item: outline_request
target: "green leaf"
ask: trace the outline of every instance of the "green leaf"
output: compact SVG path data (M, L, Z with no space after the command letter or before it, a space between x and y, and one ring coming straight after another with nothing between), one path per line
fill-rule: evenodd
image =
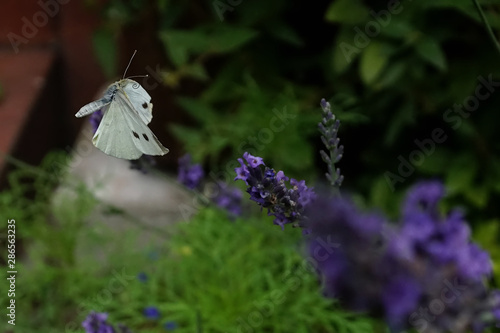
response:
M360 67L360 74L363 81L366 85L370 85L374 83L386 66L389 58L389 51L388 44L384 44L376 41L372 41L366 48L363 52L361 56Z
M295 46L303 46L304 43L300 36L295 32L293 28L289 25L282 21L277 21L273 20L271 24L273 24L268 28L270 33L275 37L288 43Z
M114 38L110 31L103 29L99 29L94 32L92 39L95 54L100 65L106 78L110 79L116 76L117 70L116 63L117 65L117 46Z
M341 23L350 24L354 25L362 23L369 18L368 9L366 8L361 0L336 0L338 1L333 1L327 10L325 17L327 21Z
M257 32L251 29L238 27L230 27L225 25L217 29L212 32L208 42L209 47L208 51L218 53L225 53L230 52L236 49L241 47L257 36Z
M445 182L447 190L451 194L466 193L471 190L472 187L474 187L473 182L475 176L477 172L477 162L475 158L469 154L463 154L456 157L449 165L449 169L447 173Z
M334 71L338 74L340 74L346 71L361 52L361 50L354 45L354 41L355 33L350 27L346 26L342 26L335 42L333 52L332 63Z
M434 39L427 37L418 40L415 46L416 50L420 57L440 70L445 71L447 67L445 55L441 48L440 44Z
M399 61L392 64L388 68L383 74L380 79L376 84L377 88L385 88L397 85L399 81L403 76L406 72L408 63L403 61Z
M384 144L389 146L394 144L400 133L406 125L414 123L415 108L413 103L407 103L402 105L398 112L391 118L384 140Z
M207 122L213 122L216 117L216 112L206 104L198 101L194 99L185 97L179 97L178 100L178 104L186 111L197 120L201 122L202 124L206 125Z
M182 69L184 74L193 78L194 78L198 79L202 81L206 81L209 78L207 73L205 69L202 65L203 64L197 63L196 62L187 66Z
M464 195L470 203L479 208L485 208L488 202L489 196L489 192L486 186L471 186L473 187L469 187L465 192L464 190Z
M436 146L436 151L432 154L426 157L425 162L421 164L418 168L419 172L433 176L444 173L448 170L448 163L452 158L453 154L444 148L439 149Z
M390 23L386 27L382 28L381 33L385 36L400 39L406 39L414 32L414 28L410 22L400 17L392 17Z
M197 52L201 52L208 49L208 41L205 33L196 30L192 31L172 30L168 30L160 33L160 38L162 41L170 58L175 65L181 66L187 63L190 55Z

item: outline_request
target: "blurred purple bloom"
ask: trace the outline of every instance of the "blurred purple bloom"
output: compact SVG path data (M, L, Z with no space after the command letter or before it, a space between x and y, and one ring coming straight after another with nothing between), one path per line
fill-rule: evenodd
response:
M437 213L437 205L444 196L445 194L445 188L440 182L434 181L418 182L407 195L403 207L403 218L406 219L422 213L433 218L438 218Z
M306 211L310 253L317 262L317 268L322 277L326 296L338 298L347 308L383 315L392 328L396 330L415 328L420 332L467 332L472 329L480 333L487 317L500 316L500 296L496 302L482 281L491 274L492 268L489 255L470 240L470 230L460 211L456 210L444 216L438 211L438 205L445 192L440 182L421 182L409 191L402 207L402 217L400 226L396 227L378 213L361 213L351 201L340 198L326 198L321 196L307 206ZM423 318L422 310L432 308L439 301L444 305L437 313L432 313L433 321ZM425 326L417 326L425 319Z
M191 157L188 153L178 160L179 164L178 177L178 181L190 189L193 189L199 186L204 176L204 172L202 166L199 164L191 164Z
M90 122L94 133L96 132L103 117L103 114L102 109L92 113L89 119Z
M160 313L157 307L151 306L147 307L146 307L143 312L144 316L149 319L156 320L160 318Z
M385 310L387 319L392 327L400 327L405 325L405 319L407 318L407 314L415 310L421 296L422 292L420 285L410 276L402 275L390 279L382 292L382 303Z
M250 195L250 199L258 204L263 208L268 208L268 215L275 215L274 224L278 225L283 228L285 224L300 222L303 218L303 212L306 206L315 198L315 194L313 190L305 185L305 181L290 180L291 188L287 188L285 183L289 178L284 175L283 171L276 172L272 169L266 166L262 158L253 156L246 151L242 158L237 159L241 166L235 169L236 175L235 180L243 180L248 186L247 191Z
M82 327L85 329L86 333L115 333L113 327L107 323L107 319L108 315L105 313L99 313L92 311L86 318L82 323Z
M235 187L231 187L224 183L220 182L218 184L219 188L219 192L217 196L213 200L216 205L224 209L229 212L231 216L240 216L242 212L242 202L243 194L240 189Z

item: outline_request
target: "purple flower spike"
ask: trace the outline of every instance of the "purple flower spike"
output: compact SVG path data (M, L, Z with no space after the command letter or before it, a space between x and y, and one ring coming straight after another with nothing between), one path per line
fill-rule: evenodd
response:
M92 311L82 323L82 327L85 329L86 333L114 333L113 327L107 323L107 319L108 315L105 313L99 313Z
M204 171L200 164L191 164L191 157L188 153L179 159L178 181L190 189L194 189L199 186L204 176Z
M235 180L243 180L248 186L247 191L250 195L250 199L262 207L268 209L268 215L275 215L274 224L278 225L283 228L285 224L295 223L295 226L299 226L304 217L303 212L306 206L315 199L315 194L313 190L305 185L305 181L290 180L290 184L293 188L288 188L285 183L289 180L282 171L276 172L272 169L266 166L262 158L253 156L246 152L243 156L243 159L237 159L242 165L234 170L237 174Z

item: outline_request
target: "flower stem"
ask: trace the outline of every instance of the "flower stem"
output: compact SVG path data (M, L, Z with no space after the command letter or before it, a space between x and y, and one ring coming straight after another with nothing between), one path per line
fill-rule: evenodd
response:
M496 48L500 55L500 45L491 27L488 22L484 13L478 1L479 0L472 0L475 6L478 11L481 18L488 32L488 34L490 38L494 44Z

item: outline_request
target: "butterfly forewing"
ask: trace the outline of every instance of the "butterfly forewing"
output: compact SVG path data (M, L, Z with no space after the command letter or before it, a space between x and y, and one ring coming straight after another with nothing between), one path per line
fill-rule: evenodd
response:
M120 85L124 94L137 112L145 124L149 124L152 119L152 110L153 106L151 102L151 97L146 91L140 84L133 80L125 79L120 81Z

